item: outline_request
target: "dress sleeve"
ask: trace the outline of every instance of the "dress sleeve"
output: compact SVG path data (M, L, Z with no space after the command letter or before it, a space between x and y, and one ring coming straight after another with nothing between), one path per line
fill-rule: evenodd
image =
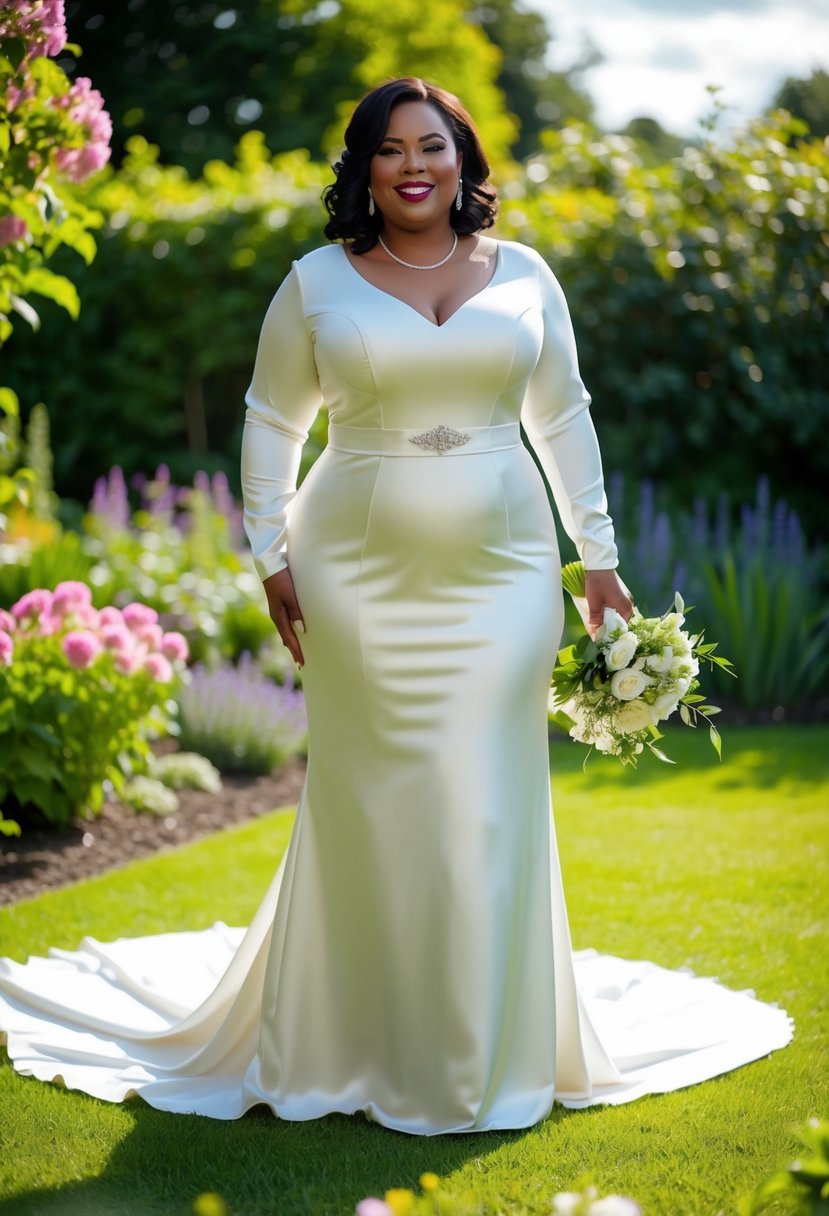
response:
M313 343L306 326L299 273L295 260L267 309L261 329L252 380L244 398L246 406L241 455L241 474L244 528L252 550L256 570L262 580L287 567L287 529L290 504L295 496L302 448L323 399L313 353Z
M589 408L591 399L580 377L574 332L564 293L555 275L541 256L536 254L544 327L542 352L529 381L521 412L521 421L550 485L565 531L574 542L586 569L611 569L619 565L613 523L608 513L599 445Z

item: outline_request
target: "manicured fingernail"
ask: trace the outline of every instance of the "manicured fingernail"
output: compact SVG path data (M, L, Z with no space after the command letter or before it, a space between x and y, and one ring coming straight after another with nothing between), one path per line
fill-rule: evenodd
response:
M299 633L305 633L305 626L303 620L295 620L293 623L294 630Z

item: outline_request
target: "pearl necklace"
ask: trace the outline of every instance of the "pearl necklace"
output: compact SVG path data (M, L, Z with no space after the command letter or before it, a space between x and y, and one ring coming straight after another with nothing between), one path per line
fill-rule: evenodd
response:
M433 269L441 266L447 262L452 256L455 251L458 241L458 235L455 231L453 246L449 253L441 260L433 264L425 266L412 264L395 255L387 246L383 240L382 236L378 234L378 238L379 242L389 256L402 265L412 269L425 270Z

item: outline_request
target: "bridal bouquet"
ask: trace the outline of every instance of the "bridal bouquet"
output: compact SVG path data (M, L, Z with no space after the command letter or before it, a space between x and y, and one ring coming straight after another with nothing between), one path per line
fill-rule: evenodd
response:
M698 692L700 662L716 665L734 675L730 661L713 653L718 643L703 643L703 633L691 636L682 627L686 618L684 601L677 590L672 608L659 617L644 618L634 606L629 621L608 607L593 640L587 634L575 644L560 651L553 674L549 705L551 720L577 740L633 766L646 746L663 762L674 763L654 742L663 737L656 724L678 710L683 723L691 727L721 711ZM582 562L571 562L562 569L562 580L586 623L585 570ZM715 726L708 722L710 741L721 757L721 739Z

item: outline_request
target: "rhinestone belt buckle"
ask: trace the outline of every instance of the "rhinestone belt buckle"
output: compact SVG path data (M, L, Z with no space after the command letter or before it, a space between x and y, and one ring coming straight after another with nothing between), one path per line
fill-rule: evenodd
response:
M466 444L472 436L441 424L430 430L414 436L409 437L409 441L425 449L431 449L437 451L441 456L449 449Z

